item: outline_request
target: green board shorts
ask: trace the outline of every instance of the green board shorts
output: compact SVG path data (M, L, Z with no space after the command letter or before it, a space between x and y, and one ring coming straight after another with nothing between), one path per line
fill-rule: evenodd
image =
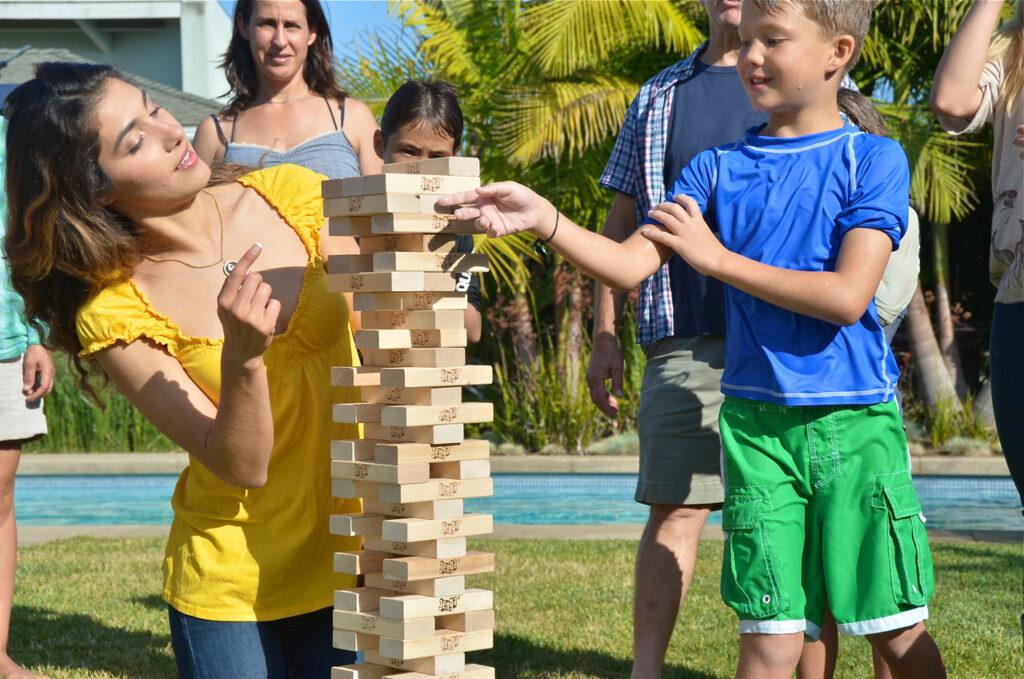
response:
M869 635L908 627L928 618L927 604L934 588L933 570L920 503L912 484L906 440L896 402L859 406L785 406L727 397L720 412L726 494L723 510L723 530L726 534L721 581L721 598L740 615L740 633L784 634L802 632L817 639L827 601L843 635Z
M693 337L669 337L644 347L647 359L642 383L637 425L640 448L640 462L635 501L646 504L693 505L720 505L724 496L720 470L721 446L718 432L719 410L723 398L720 388L724 359L724 338L720 336L697 336Z

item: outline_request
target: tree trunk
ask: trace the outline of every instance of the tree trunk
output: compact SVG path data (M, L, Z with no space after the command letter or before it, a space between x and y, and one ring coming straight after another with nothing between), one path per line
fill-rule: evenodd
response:
M967 388L955 339L955 332L948 290L948 276L946 264L948 260L948 223L932 223L934 265L936 281L935 302L938 347L947 371L954 383L956 396L961 400L966 398Z
M513 303L514 312L513 329L515 357L520 371L531 371L537 359L537 337L529 302L525 293L521 289L517 289L514 294Z
M919 282L909 306L906 320L911 346L911 358L914 369L919 398L927 409L935 409L942 400L949 401L951 406L959 410L961 402L956 396L954 384L942 358L924 299L920 283Z

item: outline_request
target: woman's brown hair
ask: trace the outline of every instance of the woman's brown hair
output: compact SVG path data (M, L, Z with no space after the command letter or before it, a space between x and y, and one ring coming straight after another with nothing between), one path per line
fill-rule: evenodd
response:
M101 206L100 198L114 188L98 164L99 140L95 112L110 79L122 77L112 66L70 63L38 63L34 78L12 91L6 101L6 183L8 218L4 245L14 287L24 300L27 319L37 328L46 327L49 345L71 356L79 376L79 385L94 398L97 394L85 380L89 372L77 354L81 348L76 331L76 316L80 307L92 296L133 268L140 256L131 222L112 210Z
M241 34L238 23L249 24L257 0L237 0L232 23L232 36L221 64L230 87L228 94L232 96L221 114L226 115L237 114L255 102L259 86L259 80L249 42ZM328 23L319 0L300 0L305 8L309 29L316 34L316 39L309 48L303 70L303 77L311 92L329 99L343 101L347 94L337 83L332 40Z

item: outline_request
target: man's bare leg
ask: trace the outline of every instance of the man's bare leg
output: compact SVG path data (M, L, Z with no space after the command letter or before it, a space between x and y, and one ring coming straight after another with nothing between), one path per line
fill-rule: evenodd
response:
M661 677L665 655L682 601L692 580L699 537L712 508L708 505L681 506L677 505L651 505L649 518L639 544L636 561L634 611L634 658L631 679L657 679Z
M791 679L801 656L804 636L802 632L788 634L740 634L740 642L739 659L735 679Z
M897 679L944 679L947 675L939 649L926 630L923 621L910 627L885 633L867 636L868 639L887 664L893 677Z

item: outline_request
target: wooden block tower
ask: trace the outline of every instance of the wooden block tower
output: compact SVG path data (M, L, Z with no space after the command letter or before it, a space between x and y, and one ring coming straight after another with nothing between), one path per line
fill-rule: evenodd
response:
M354 335L364 366L333 368L332 381L336 385L361 387L362 403L335 404L334 421L363 424L365 439L331 442L333 495L363 499L363 513L331 516L330 530L335 534L365 537L362 551L335 554L335 571L361 576L363 587L335 592L334 646L364 653L363 663L333 668L332 679L494 679L494 668L466 663L465 652L493 646L494 611L491 591L466 587L466 576L494 570L493 554L467 550L467 538L492 532L492 515L464 513L463 498L492 495L488 442L464 439L464 424L492 421L491 403L462 403L462 386L492 382L491 366L466 366L465 293L457 291L453 272L487 271L486 255L455 252L456 235L476 233L472 225L435 211L437 196L480 186L478 159L453 157L384 166L384 174L323 182L324 209L331 236L357 236L361 254L332 256L328 265L330 290L354 293L353 308L361 312L362 328Z

